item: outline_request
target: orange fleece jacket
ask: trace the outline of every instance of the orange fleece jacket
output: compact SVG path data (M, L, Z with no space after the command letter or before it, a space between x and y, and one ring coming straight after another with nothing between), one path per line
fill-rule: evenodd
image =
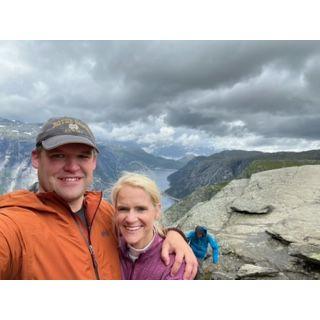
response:
M64 280L71 279L121 279L117 239L112 226L112 222L114 211L110 204L102 199L102 194L98 192L86 192L84 202L86 213L90 228L88 239L85 234L74 218L68 205L54 193L35 193L27 191L19 191L0 196L0 279L60 279Z

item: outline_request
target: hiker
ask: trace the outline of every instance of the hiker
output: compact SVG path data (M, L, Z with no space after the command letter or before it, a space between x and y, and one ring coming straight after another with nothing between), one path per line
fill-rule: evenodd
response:
M112 226L114 213L113 207L106 201L102 199L102 192L92 192L87 190L91 185L99 151L92 133L88 126L83 122L77 119L68 117L50 118L41 129L36 139L36 147L32 152L32 165L37 170L39 185L39 192L21 190L0 196L0 279L121 279L118 242ZM173 274L178 271L184 258L186 262L185 278L192 278L196 275L197 263L192 251L179 233L173 230L168 232L162 248L162 256L165 262L169 264L169 252L174 251L177 255L172 269Z
M160 218L161 212L161 195L156 183L149 178L141 174L133 173L125 173L113 186L111 194L112 202L115 208L115 224L120 236L119 239L122 279L129 280L182 280L185 267L184 262L176 275L172 276L170 273L174 260L174 255L170 254L170 263L166 266L161 259L161 249L163 241L163 234L160 227L156 225L156 221Z
M203 267L202 269L203 261L208 257L207 255L208 245L210 244L212 251L212 260L214 264L217 264L219 260L219 248L218 244L213 235L209 234L204 226L196 226L195 231L189 231L186 236L191 247L194 253L198 260L199 266L199 273L203 275Z

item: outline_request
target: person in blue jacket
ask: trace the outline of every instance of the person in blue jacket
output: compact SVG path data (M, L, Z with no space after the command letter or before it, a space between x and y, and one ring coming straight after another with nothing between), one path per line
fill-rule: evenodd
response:
M212 256L214 265L215 264L217 264L219 260L219 246L217 242L214 237L210 234L208 233L206 228L202 226L197 226L194 231L189 231L186 235L188 242L192 249L200 264L203 262L206 257L207 253L208 245L209 243L211 247L213 252Z

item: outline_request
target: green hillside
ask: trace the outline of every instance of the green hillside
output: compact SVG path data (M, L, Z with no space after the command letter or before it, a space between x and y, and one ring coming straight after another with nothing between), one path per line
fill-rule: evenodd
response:
M263 171L278 169L286 167L300 166L307 165L313 165L320 164L320 160L272 160L263 159L259 160L255 160L250 163L241 174L238 178L250 178L252 174Z

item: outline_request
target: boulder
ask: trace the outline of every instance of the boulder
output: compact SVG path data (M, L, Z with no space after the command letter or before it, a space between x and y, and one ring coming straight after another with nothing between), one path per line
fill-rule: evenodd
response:
M267 277L277 279L320 279L319 268L314 267L319 262L320 231L320 165L309 165L305 166L285 168L257 173L249 179L234 180L212 198L195 206L176 222L176 226L180 227L184 232L194 229L196 225L203 225L207 227L209 232L216 237L220 245L221 256L219 264L212 272L212 278L215 278L214 274L232 279L242 278L243 266L248 264L265 268L270 271ZM264 272L253 272L249 278L261 279L266 277ZM278 270L277 274L269 270Z
M278 274L279 273L278 271L271 268L253 265L251 264L246 264L242 266L241 267L237 273L237 278L239 279L250 278L260 276L273 276Z
M307 263L311 263L320 266L320 246L318 246L307 244L298 243L296 244L291 244L289 248L289 253L290 255L298 257L302 259Z

